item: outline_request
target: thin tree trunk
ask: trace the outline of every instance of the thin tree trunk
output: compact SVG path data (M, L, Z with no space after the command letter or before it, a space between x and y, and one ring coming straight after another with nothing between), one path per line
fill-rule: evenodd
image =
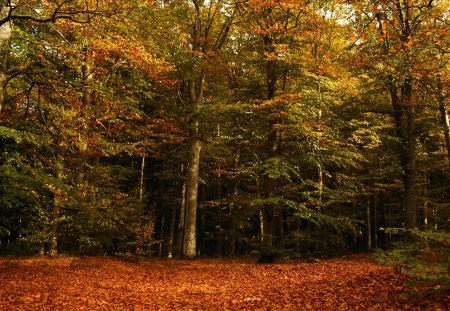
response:
M176 249L178 255L182 256L183 251L184 231L185 222L186 206L186 181L184 181L182 185L181 194L181 200L180 207L179 220L177 234L177 244L176 242L177 251ZM184 168L182 164L181 170L181 174L184 174Z
M441 118L442 125L445 138L447 153L448 161L450 166L450 123L448 110L446 106L445 101L446 97L444 93L444 89L443 84L442 77L438 77L439 107Z
M259 213L260 235L260 241L263 246L265 242L264 227L264 222L263 213L261 210Z
M92 52L90 48L84 46L83 51L82 80L82 105L80 109L80 119L79 142L79 163L76 181L79 186L84 182L86 170L87 154L86 155L88 148L89 112L94 101L94 97L92 88L93 80L94 80Z
M386 224L385 205L384 192L380 190L378 197L378 203L380 214L380 222L379 227L381 228L377 231L379 234L379 246L384 250L388 249L387 248L386 231L385 233Z
M261 213L262 213L262 229L263 235L262 237L263 241L262 245L265 250L269 250L272 248L273 244L274 219L274 210L273 206L267 205L265 205Z
M140 180L139 197L140 202L143 203L144 193L144 180L145 162L146 158L145 154L143 154L141 163Z
M49 240L49 256L53 256L57 255L58 251L58 222L60 217L61 211L61 193L59 193L60 189L54 195L54 204L53 208L51 212L52 218L51 232ZM57 161L56 166L56 179L62 183L64 166L62 156L58 155L56 161Z
M377 194L376 196L377 191L374 191L373 196L373 212L374 232L374 238L373 242L375 249L377 249L379 248L378 241L378 226L379 228L378 221L378 209Z
M446 142L447 152L449 164L450 166L450 127L449 114L447 109L443 103L440 107L441 116L442 120L443 128Z
M405 224L408 229L417 228L417 217L416 200L417 202L416 177L417 172L416 165L416 141L415 118L415 105L412 92L412 82L410 78L407 78L402 87L402 93L403 105L406 106L407 116L407 141L404 150L406 158L405 175L405 188L404 209L406 213Z
M171 217L169 227L168 246L168 259L172 259L173 257L173 251L174 237L175 225L176 217L176 213L175 209L171 209Z
M10 21L0 25L0 113L1 113L5 102L7 77L7 65L9 50L9 44L11 36L11 25ZM0 20L7 16L10 12L10 8L4 5L0 5Z
M424 201L423 204L424 216L423 223L423 228L424 230L428 230L429 207L428 194L428 174L426 169L425 168L423 175L424 173L424 180L423 187L424 185L423 192ZM428 239L429 238L425 237L425 245L428 249Z
M237 242L237 237L239 233L240 226L234 222L233 217L233 216L236 212L236 207L232 207L232 209L230 212L232 217L231 218L230 230L232 231L231 237L229 254L231 256L235 256L236 254ZM235 147L234 154L234 168L235 172L239 172L240 161L241 149L239 144ZM239 193L239 178L236 177L234 181L233 189L233 193L232 191L233 196L237 196ZM240 209L240 207L237 208Z
M232 233L228 233L228 256L231 257L235 256L236 248L236 242L237 228L233 217L231 217L230 220L229 232L231 232Z
M163 257L162 256L162 247L164 235L165 217L164 213L162 216L161 225L159 241L159 258Z
M283 210L280 206L276 211L275 213L276 221L276 228L277 242L276 240L277 245L283 245L284 241L284 225L283 223L284 219Z
M372 248L372 236L371 223L370 200L368 197L367 202L367 238L368 238L367 242L367 246L368 250L371 250Z

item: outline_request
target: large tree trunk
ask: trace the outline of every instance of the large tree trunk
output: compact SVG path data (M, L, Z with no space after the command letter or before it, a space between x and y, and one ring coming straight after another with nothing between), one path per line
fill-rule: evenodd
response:
M191 117L189 147L189 154L187 166L186 195L186 202L185 221L183 247L183 257L192 258L196 256L196 225L197 207L198 193L199 171L201 147L201 141L199 135L199 126L200 112L203 101L203 95L205 84L205 75L203 71L200 74L188 81L189 98ZM202 40L206 40L202 36L202 23L200 18L201 14L201 4L195 1L195 17L191 35L193 53L202 53Z
M203 103L203 95L205 87L205 69L194 65L190 73L191 77L188 81L189 96L191 119L190 129L189 150L186 190L186 210L183 251L183 257L192 258L196 255L196 224L199 170L199 166L202 143L199 134L200 109ZM192 0L195 10L193 18L191 37L191 53L197 57L201 53L206 60L209 51L217 51L222 47L229 31L232 19L229 17L223 25L216 40L211 40L211 28L216 15L209 12L206 20L202 23L202 14L208 2L209 11L214 5L222 5L220 1L214 4L214 1L209 2ZM221 9L220 7L216 7L218 13Z
M186 205L185 228L184 232L183 255L188 258L192 258L196 256L196 225L197 205L198 191L199 171L199 167L201 147L201 142L198 136L196 137L191 137L189 144L189 153L187 177L186 190Z
M417 228L416 196L416 143L415 120L415 104L413 96L413 77L409 74L403 78L403 80L400 85L396 86L393 77L389 76L387 78L393 109L393 114L396 126L397 136L401 144L399 150L401 165L404 173L403 176L404 190L403 207L405 215L405 228ZM414 34L411 25L411 11L412 7L409 1L405 1L401 4L399 0L396 6L397 8L394 14L399 18L400 24L398 36L404 46L403 55L403 64L407 69L412 70L412 58L411 41ZM391 47L388 34L386 35L383 42L382 52L386 58L391 56ZM380 34L384 35L385 31L383 25L382 15L378 13L376 17L378 21L378 27ZM400 96L397 95L398 87L400 88Z
M416 176L417 172L416 163L416 142L415 119L415 105L413 97L412 78L406 78L401 87L401 93L399 97L395 88L392 83L390 89L391 99L393 107L393 114L396 126L396 131L401 145L399 152L401 166L404 172L403 179L404 188L403 209L405 213L405 228L416 228L417 224L416 197L417 197L416 188Z
M9 51L9 43L11 36L11 25L10 21L0 25L0 113L1 113L4 105L6 92L5 91L7 80L7 62ZM10 8L2 5L0 7L0 20L9 15Z

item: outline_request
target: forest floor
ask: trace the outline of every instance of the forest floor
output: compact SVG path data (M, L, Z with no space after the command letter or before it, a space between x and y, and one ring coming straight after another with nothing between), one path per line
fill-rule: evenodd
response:
M446 310L450 304L449 295L427 295L407 287L407 277L396 273L394 269L378 265L366 256L349 259L324 260L316 263L294 262L271 264L257 264L250 261L214 260L181 261L175 260L153 260L138 262L130 262L107 257L65 258L48 259L44 258L13 259L9 258L0 258L0 310Z

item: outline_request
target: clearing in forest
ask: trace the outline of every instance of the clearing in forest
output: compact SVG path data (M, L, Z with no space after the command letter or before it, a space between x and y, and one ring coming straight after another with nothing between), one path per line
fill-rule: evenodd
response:
M416 293L411 297L411 291L406 285L407 279L390 268L381 266L366 258L328 260L316 263L295 262L263 265L250 262L226 260L171 261L155 260L133 263L110 258L64 258L0 259L0 310L310 310L410 310L414 309L445 310L449 302L445 296L424 296Z

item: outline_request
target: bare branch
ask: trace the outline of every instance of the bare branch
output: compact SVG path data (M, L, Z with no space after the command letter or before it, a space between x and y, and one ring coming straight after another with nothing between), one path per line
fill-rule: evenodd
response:
M95 7L91 10L86 2L85 9L77 9L63 8L72 1L66 0L56 5L51 14L47 15L30 14L29 10L19 10L24 7L21 5L14 5L9 4L9 10L8 15L0 19L0 26L6 23L16 20L28 20L40 23L45 23L54 22L59 19L64 19L72 21L76 23L88 23L92 21L93 17L98 16L111 16L117 13L117 10L100 10L98 2L97 0Z

